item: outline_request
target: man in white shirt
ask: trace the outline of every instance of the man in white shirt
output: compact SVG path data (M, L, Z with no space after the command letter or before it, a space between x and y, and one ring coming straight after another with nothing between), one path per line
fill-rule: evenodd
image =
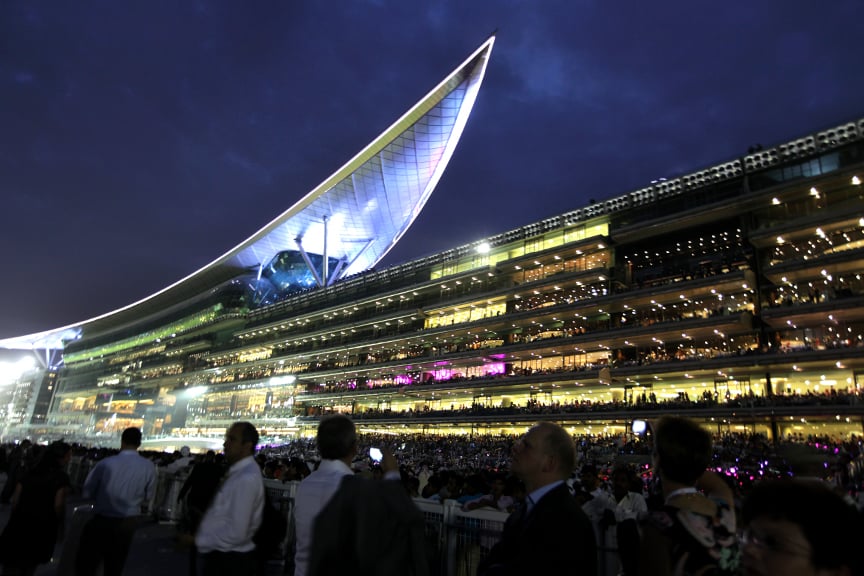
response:
M643 520L648 513L647 503L641 493L635 491L642 482L638 479L634 470L626 465L619 465L612 471L611 478L614 498L617 502L615 513L616 525L607 531L607 547L617 550L620 561L619 576L626 576L638 573L640 542L638 527L638 523Z
M176 474L184 472L192 466L194 459L188 446L182 446L179 452L179 456L173 461L162 468L166 473L172 474Z
M616 564L617 560L615 553L609 550L610 542L614 537L614 527L609 527L614 524L616 503L612 495L601 484L598 471L595 465L586 462L581 468L580 473L581 493L578 494L578 499L582 502L582 509L589 517L595 532L598 548L598 562L601 567Z
M83 527L75 561L75 576L89 576L96 574L101 563L104 576L120 576L134 536L142 515L149 506L156 488L156 466L149 460L138 454L138 448L141 444L141 431L137 428L126 428L120 438L120 452L114 456L100 460L87 476L83 490L84 498L93 499L93 517Z
M468 511L486 507L495 509L505 512L513 512L515 505L514 499L511 496L504 494L506 487L506 482L504 476L498 475L493 478L490 487L490 493L467 501L463 504L462 509Z
M296 541L294 576L307 576L312 541L312 536L316 517L331 499L344 477L353 474L351 464L357 452L357 438L354 424L347 416L336 414L322 419L317 430L317 448L322 459L318 468L300 483L296 492L294 512ZM387 467L392 463L386 462Z
M591 520L598 534L598 542L602 543L600 532L606 527L601 525L604 519L613 519L616 506L616 502L611 494L601 484L598 471L594 464L584 464L580 471L580 480L582 491L577 499L583 502L582 507Z
M99 461L88 475L83 488L83 494L85 498L94 500L94 517L83 526L75 564L75 576L91 576L97 573L99 566L103 565L103 576L120 576L136 529L140 523L141 515L149 505L154 495L156 480L155 466L151 461L136 453L142 439L142 434L139 428L126 428L121 435L121 451L116 455Z
M294 512L296 542L294 576L307 576L310 558L315 520L335 494L344 477L354 474L351 465L358 451L356 431L354 424L350 418L341 414L335 414L322 419L319 425L316 439L318 451L322 459L318 468L300 483L296 492ZM384 479L399 480L398 464L390 451L385 449L381 463Z
M254 458L255 450L259 440L258 432L252 424L247 422L237 422L228 429L223 446L225 459L229 468L210 506L203 516L195 537L195 544L199 553L198 566L200 576L251 576L256 573L257 563L253 538L262 520L265 498L262 472Z

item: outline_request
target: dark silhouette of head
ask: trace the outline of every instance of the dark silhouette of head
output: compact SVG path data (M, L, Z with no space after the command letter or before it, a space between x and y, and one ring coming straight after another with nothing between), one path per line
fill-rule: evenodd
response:
M346 415L336 414L322 418L317 431L317 444L319 453L323 459L334 460L341 460L355 456L357 445L356 429L353 422Z
M142 433L140 429L136 427L129 427L122 432L121 439L121 448L125 449L130 448L138 449L140 447L142 440Z
M687 418L675 416L662 416L654 426L654 435L656 464L660 471L667 479L684 484L693 485L696 481L705 471L711 461L712 441L709 433L694 421Z

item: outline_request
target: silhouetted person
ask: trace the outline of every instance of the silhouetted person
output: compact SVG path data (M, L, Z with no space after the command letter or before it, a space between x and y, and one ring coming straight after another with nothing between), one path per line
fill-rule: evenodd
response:
M26 465L31 445L30 441L25 439L19 444L14 447L9 455L8 460L7 479L2 491L0 491L0 503L5 504L9 504L17 484L26 469Z
M191 472L185 481L178 495L178 500L186 499L186 520L185 530L190 534L194 535L218 488L219 483L225 472L224 466L217 460L215 452L211 450L206 453L203 459L194 464ZM192 544L190 554L190 576L197 576L196 562L197 550Z
M346 415L338 414L322 418L317 431L317 446L322 459L318 469L301 482L296 494L295 517L297 545L295 576L328 576L332 574L374 574L378 576L425 576L427 572L423 517L403 488L396 459L386 447L382 447L381 478L374 480L353 474L351 467L358 448L355 424Z
M34 574L38 565L50 562L58 538L65 524L65 506L70 480L64 469L71 454L71 446L60 440L44 448L32 468L23 475L12 496L12 513L0 539L0 562L2 562L4 575L12 574L24 576L30 576Z
M525 485L526 496L524 504L507 518L500 540L478 567L478 576L582 574L594 576L597 570L597 554L595 536L590 520L570 493L565 481L570 475L575 465L575 446L570 435L558 425L550 422L541 422L532 427L512 448L511 470Z
M741 540L743 573L747 576L782 574L837 576L857 576L864 573L864 559L860 548L864 538L861 516L853 506L826 484L816 480L781 479L761 481L756 486L743 503L742 519L744 526Z
M654 471L659 477L663 500L660 509L650 511L642 525L639 569L642 576L668 576L680 574L724 574L735 573L739 566L739 553L736 535L734 496L729 486L718 476L707 469L712 457L712 436L694 420L675 416L662 416L654 426Z
M338 489L344 477L354 475L351 466L357 451L357 439L355 425L346 415L336 414L321 419L317 432L317 446L321 459L319 467L299 485L296 494L294 511L296 539L295 566L295 576L306 576L311 552L313 531L316 518L331 499Z
M121 436L121 449L118 454L99 461L90 472L84 484L83 497L94 499L94 517L83 526L75 567L75 576L94 576L100 564L104 564L103 576L121 576L134 533L140 523L141 515L152 499L155 491L156 475L154 464L137 453L142 437L140 429L132 427L124 430Z

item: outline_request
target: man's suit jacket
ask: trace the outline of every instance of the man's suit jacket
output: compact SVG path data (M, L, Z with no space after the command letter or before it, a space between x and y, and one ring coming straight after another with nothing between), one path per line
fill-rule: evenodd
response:
M359 576L428 576L429 572L423 515L413 502L400 482L396 480L375 480L353 476L345 476L336 492L315 520L310 555L308 574L312 576L350 575Z
M489 555L478 567L478 576L495 576L535 574L550 575L584 575L595 576L597 571L597 556L595 535L590 521L570 492L565 483L544 495L527 516L520 509L510 515L506 521L500 542L493 547Z

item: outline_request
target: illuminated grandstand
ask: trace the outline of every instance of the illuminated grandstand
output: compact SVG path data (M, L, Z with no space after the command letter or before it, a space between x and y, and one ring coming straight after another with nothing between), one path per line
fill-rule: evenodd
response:
M717 431L759 431L774 437L815 434L847 437L864 431L861 375L864 363L864 120L857 120L572 211L414 261L381 270L368 270L410 225L448 159L480 84L493 40L489 41L371 146L272 224L209 266L149 300L84 324L78 338L66 342L49 411L30 431L92 442L115 437L126 425L142 426L150 446L218 443L228 423L241 419L256 423L266 443L313 433L322 413L349 412L364 431L394 434L417 432L491 434L519 432L537 419L557 420L575 433L625 435L634 417L651 418L670 412L687 413ZM362 191L392 192L388 178L396 141L416 158L438 158L436 166L411 159L416 175L405 184L413 205L386 213ZM449 132L451 140L436 139L438 154L419 153L418 134ZM428 115L449 117L447 130L416 129ZM346 206L342 218L319 208L328 194ZM348 214L372 206L369 219L350 223ZM3 342L36 345L38 339Z

